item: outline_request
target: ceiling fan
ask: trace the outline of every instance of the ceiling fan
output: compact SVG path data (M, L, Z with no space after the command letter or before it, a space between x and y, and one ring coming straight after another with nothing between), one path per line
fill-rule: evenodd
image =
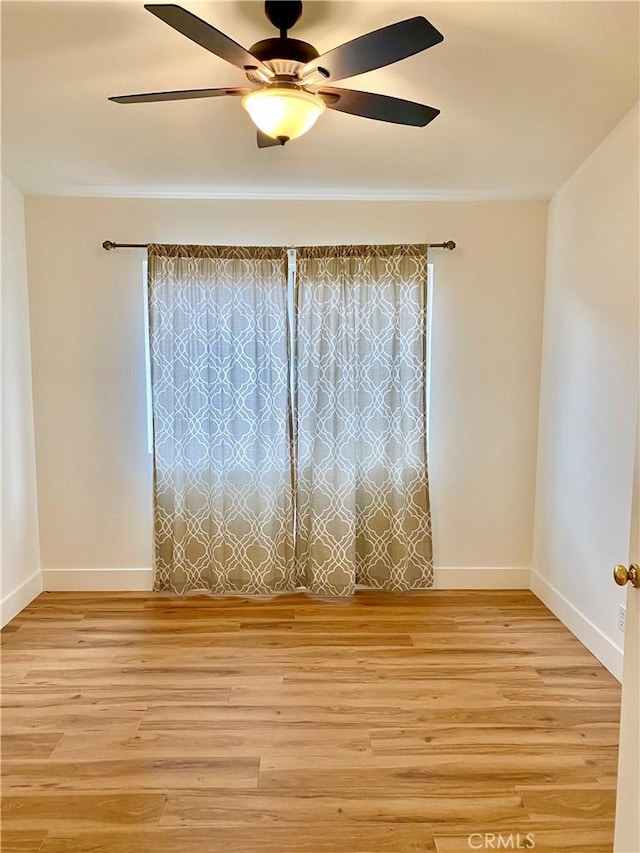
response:
M172 4L147 4L145 8L174 29L219 57L243 70L249 81L260 88L233 87L159 92L110 97L111 101L124 104L226 96L242 97L242 104L258 128L258 148L282 145L308 131L326 108L376 120L404 125L425 126L440 113L438 109L410 101L378 94L333 87L326 84L383 67L427 49L444 40L442 34L422 16L413 17L368 33L320 55L314 46L306 42L288 37L288 32L302 15L302 2L286 0L266 0L264 9L268 19L279 32L279 37L262 40L253 45L248 51L216 28L179 6Z

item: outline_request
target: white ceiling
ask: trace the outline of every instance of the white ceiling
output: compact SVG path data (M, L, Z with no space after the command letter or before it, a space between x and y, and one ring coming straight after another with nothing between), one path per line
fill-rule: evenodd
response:
M550 198L638 98L639 2L518 2L349 2L345 0L306 2L303 17L291 35L313 43L321 52L368 31L417 14L425 15L446 36L443 43L414 57L337 85L407 98L440 108L443 113L425 128L406 128L327 111L305 137L282 148L256 149L254 127L237 98L131 105L109 103L106 96L169 89L245 85L243 73L196 45L144 10L142 2L36 2L13 0L2 3L2 76L3 170L26 194L214 197L457 198ZM262 2L188 2L181 4L246 46L276 34L264 16Z

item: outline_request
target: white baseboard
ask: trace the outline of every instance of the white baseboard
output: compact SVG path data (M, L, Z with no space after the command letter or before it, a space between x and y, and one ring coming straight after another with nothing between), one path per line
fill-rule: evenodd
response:
M523 567L434 567L434 589L448 590L481 589L529 589L530 577L530 569Z
M45 569L42 573L44 591L72 591L76 592L91 591L151 591L153 587L153 570L149 568L94 569L87 568L65 569Z
M623 656L623 649L610 640L599 628L552 585L536 571L531 570L531 590L557 617L586 648L620 681L622 680Z
M48 591L151 591L153 586L153 570L149 568L136 568L134 569L51 569L43 570L43 588ZM501 567L496 568L472 567L457 568L447 567L440 568L436 567L434 571L434 589L529 589L529 569Z
M0 617L1 627L3 627L9 622L35 598L43 591L42 575L39 569L38 569L14 590L3 597L0 603L0 609L1 613Z

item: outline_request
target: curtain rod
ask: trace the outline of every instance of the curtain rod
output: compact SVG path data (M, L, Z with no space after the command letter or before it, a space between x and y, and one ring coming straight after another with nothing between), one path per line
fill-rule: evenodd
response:
M103 242L102 246L104 250L109 251L121 248L141 248L146 249L149 244L140 244L118 243L108 240ZM430 243L426 244L428 248L438 248L450 250L454 250L456 247L456 243L451 240L441 243Z

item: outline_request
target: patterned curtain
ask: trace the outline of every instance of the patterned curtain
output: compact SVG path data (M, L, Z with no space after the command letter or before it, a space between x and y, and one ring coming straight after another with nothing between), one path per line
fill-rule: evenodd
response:
M297 266L297 558L300 583L319 594L342 596L351 594L356 583L397 591L424 589L433 583L431 532L426 449L426 403L427 267L426 246L324 246L298 249Z
M148 273L154 443L155 498L154 509L155 551L155 590L172 592L267 593L296 588L293 546L293 516L288 346L286 250L279 248L212 247L151 245L148 251Z

